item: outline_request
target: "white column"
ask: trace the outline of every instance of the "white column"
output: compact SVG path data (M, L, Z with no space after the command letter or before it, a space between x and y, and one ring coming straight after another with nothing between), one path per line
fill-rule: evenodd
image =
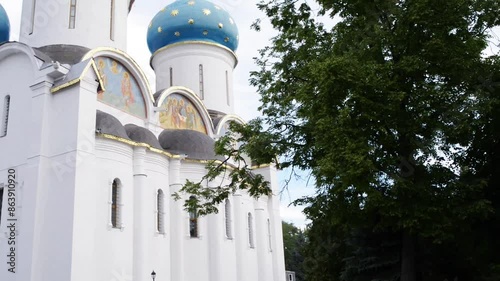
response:
M268 241L269 241L267 233L267 218L266 211L264 207L264 203L259 200L255 202L255 233L257 252L258 266L259 270L258 275L258 281L267 281L272 279L271 268L272 262L270 258L269 250L270 250Z
M221 247L222 231L221 216L218 214L213 214L207 217L208 223L208 231L209 253L209 258L210 268L209 266L210 274L210 281L221 281L221 253L220 255Z
M183 200L171 201L170 215L171 231L171 241L170 239L171 254L170 258L171 262L171 280L180 281L184 281L184 239L184 226L182 222L183 218L185 217L183 213ZM177 192L183 186L180 177L181 159L170 159L170 194Z
M147 185L147 175L145 171L145 163L146 149L143 147L135 147L133 156L134 166L134 204L133 209L134 213L133 242L133 272L134 280L139 281L148 281L150 277L149 274L151 270L147 265L149 264L148 250L148 240L146 235L147 231L152 231L153 228L146 222L152 221L147 216L154 214L150 207L155 205L148 201L149 197L147 195L150 191Z
M237 276L236 280L244 280L244 276L245 261L244 257L247 244L247 236L245 230L245 225L247 217L244 215L241 207L242 203L242 194L233 194L234 202L234 234L236 245L236 258Z

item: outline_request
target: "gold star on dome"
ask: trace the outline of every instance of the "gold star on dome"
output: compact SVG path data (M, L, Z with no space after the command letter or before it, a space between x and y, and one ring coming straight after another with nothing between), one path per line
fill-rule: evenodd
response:
M234 20L231 18L229 18L230 23L233 24L234 24Z
M237 35L236 39L239 41L239 35Z
M203 13L208 16L209 15L211 14L211 11L208 9L203 9Z
M150 22L148 27L151 28L152 28L153 22L152 21Z
M226 37L224 40L224 42L229 42L229 37Z
M203 35L206 35L204 36L208 35L208 31L206 30L204 30L203 33Z
M158 29L158 33L161 33L163 31L161 26L159 27L158 27L157 31Z
M194 24L195 20L194 22L194 19L189 19L188 22L190 25Z
M222 29L223 28L223 24L221 23L218 24L219 29Z
M172 16L177 16L179 14L179 10L172 10L171 15Z
M178 32L178 31L173 34L178 37L181 35L180 32Z
M165 12L165 11L167 7L165 7L160 10L161 12Z
M195 5L195 1L191 1L187 2L188 5L193 6Z

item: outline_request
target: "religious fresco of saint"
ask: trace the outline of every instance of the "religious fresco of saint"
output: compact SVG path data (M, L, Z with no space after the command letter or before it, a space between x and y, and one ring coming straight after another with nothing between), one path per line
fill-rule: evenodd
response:
M195 106L190 100L183 96L178 94L170 94L164 101L161 106L165 111L160 112L160 123L163 128L168 129L180 129L193 130L201 132L207 134L206 128L202 118Z
M99 57L97 60L97 67L100 75L103 82L105 91L99 90L98 93L98 100L113 107L141 118L146 118L146 109L145 100L143 96L136 80L127 70L122 64L110 58L104 57Z

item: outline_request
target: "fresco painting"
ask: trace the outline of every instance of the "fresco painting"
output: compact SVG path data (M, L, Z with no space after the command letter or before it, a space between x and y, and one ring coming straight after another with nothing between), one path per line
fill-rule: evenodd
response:
M136 80L127 70L122 64L110 58L103 57L99 57L96 62L99 73L103 82L105 91L99 90L98 93L98 100L113 107L141 118L146 118L146 109L145 100L143 96Z
M206 128L202 118L200 114L195 106L190 100L183 96L178 94L170 94L164 101L161 106L165 111L160 112L160 122L162 127L166 129L180 129L193 130L201 132L207 134Z

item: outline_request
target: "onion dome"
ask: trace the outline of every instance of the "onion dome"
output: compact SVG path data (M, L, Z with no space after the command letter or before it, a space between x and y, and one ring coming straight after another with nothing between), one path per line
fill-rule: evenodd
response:
M5 10L0 3L0 43L2 43L8 41L9 41L10 33L10 24L9 19Z
M214 43L228 48L233 51L236 51L239 39L237 26L229 13L224 10L220 7L206 0L178 0L173 3L165 7L154 17L149 26L148 30L147 39L149 48L152 54L159 49L172 44L182 42L201 42Z

